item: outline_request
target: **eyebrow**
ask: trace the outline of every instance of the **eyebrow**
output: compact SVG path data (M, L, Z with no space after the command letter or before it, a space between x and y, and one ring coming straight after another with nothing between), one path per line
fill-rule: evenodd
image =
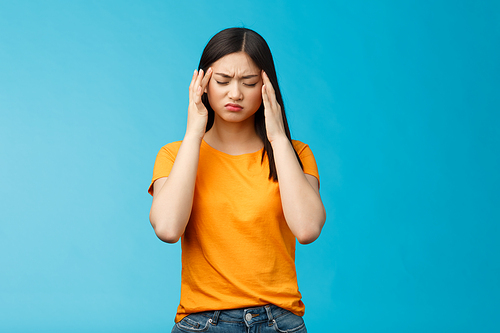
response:
M253 75L247 75L242 77L242 79L248 79L260 76L256 74ZM225 78L233 78L233 77L227 74L223 73L213 73L219 75Z

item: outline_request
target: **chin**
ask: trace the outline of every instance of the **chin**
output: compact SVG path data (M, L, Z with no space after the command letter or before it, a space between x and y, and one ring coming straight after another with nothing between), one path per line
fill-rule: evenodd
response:
M250 117L251 119L251 116L247 117L238 115L229 115L221 118L223 119L221 120L227 121L225 122L236 123L243 122L249 120Z

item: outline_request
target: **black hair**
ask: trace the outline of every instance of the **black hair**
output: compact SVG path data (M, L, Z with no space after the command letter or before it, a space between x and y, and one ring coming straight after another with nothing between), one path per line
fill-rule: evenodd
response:
M290 132L285 112L285 108L279 87L273 59L270 49L264 38L254 31L246 28L228 28L214 35L205 47L200 60L198 70L202 69L205 73L211 65L221 58L229 54L243 51L253 60L256 65L266 73L275 91L277 101L280 105L285 132L288 139L292 144ZM278 180L273 151L271 144L267 137L264 114L264 104L262 103L255 114L255 129L257 134L264 143L264 148L261 161L263 162L267 153L269 164L269 178L276 182ZM213 126L214 120L214 112L209 103L207 93L202 94L202 101L208 111L207 131ZM294 149L298 161L301 167L304 168L297 153Z

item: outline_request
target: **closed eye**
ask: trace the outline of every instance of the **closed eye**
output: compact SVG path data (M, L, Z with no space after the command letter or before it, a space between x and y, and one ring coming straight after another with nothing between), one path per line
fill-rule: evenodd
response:
M215 80L219 85L226 85L230 82L227 82ZM252 87L256 86L257 83L252 84L248 84L244 83L244 85L248 87Z

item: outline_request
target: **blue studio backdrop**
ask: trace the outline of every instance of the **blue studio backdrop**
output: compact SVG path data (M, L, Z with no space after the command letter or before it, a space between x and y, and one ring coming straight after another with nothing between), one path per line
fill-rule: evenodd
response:
M180 294L180 244L168 245L157 239L147 219L152 198L147 193L156 154L165 143L182 139L185 131L189 81L205 45L218 30L238 25L256 30L267 40L273 52L293 137L309 144L316 157L321 176L321 194L327 210L327 221L319 240L307 246L297 245L297 274L306 309L305 319L309 332L491 332L500 331L499 189L500 3L496 1L256 1L0 1L0 332L165 332L171 329Z

